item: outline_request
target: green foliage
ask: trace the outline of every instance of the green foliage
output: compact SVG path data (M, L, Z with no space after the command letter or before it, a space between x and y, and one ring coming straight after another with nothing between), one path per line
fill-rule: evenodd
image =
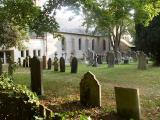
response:
M149 26L145 27L145 26L141 24L137 24L136 27L136 40L135 42L137 49L143 51L148 55L155 61L155 65L160 65L160 59L159 61L160 55L160 34L159 36L160 30L160 15L156 16L150 23Z
M29 103L36 103L34 104L39 105L39 103L37 95L29 90L26 86L22 85L14 84L12 80L8 77L7 78L7 74L5 74L1 76L0 79L0 92L7 92L9 95L11 97L23 99L24 102Z
M23 47L22 44L22 39L28 38L27 37L27 35L25 31L18 26L14 26L13 24L8 22L9 21L0 21L0 25L1 23L0 28L0 46L2 46L2 49L7 49L13 47L17 47L21 48Z

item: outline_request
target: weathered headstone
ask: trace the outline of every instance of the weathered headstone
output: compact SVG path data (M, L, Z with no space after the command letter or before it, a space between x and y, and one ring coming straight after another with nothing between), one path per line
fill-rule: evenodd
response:
M54 59L54 64L53 62L54 67L54 71L58 71L58 58L56 56Z
M124 64L129 64L129 59L126 55L126 57L124 57Z
M26 57L25 62L26 65L24 66L29 67L29 59L30 58Z
M98 55L97 60L98 64L102 64L102 55Z
M147 59L146 61L146 56L143 52L139 52L138 57L138 69L143 70L147 69L147 61L146 63Z
M65 72L65 60L62 56L60 59L60 72Z
M8 75L13 78L14 66L14 62L11 57L9 57L9 61L8 70Z
M29 67L31 67L31 57L29 55Z
M108 66L109 68L114 67L115 61L115 56L113 51L109 51L107 55Z
M18 65L21 66L21 58L18 58Z
M40 61L35 55L31 60L31 70L30 68L31 72L31 87L32 91L37 93L37 95L43 95L43 91L42 76L42 66Z
M43 69L46 69L46 62L47 64L46 56L43 56Z
M2 75L3 71L2 61L0 57L0 75Z
M116 101L117 111L118 115L127 120L133 119L136 120L140 120L140 109L139 94L139 89L128 88L116 87L115 88L115 93Z
M78 65L78 61L76 57L74 57L72 58L71 67L71 73L77 73Z
M90 106L101 106L101 85L100 85L98 80L96 79L95 75L90 72L87 72L84 76L80 83L80 100L81 104L85 105L85 106L89 105Z
M95 54L92 66L95 67L99 66L98 65L97 58L99 57Z
M122 59L122 55L120 51L117 51L117 63L120 64Z
M26 61L27 60L23 59L23 67L26 67Z
M52 61L51 58L49 58L47 64L48 66L48 70L51 70L52 65Z

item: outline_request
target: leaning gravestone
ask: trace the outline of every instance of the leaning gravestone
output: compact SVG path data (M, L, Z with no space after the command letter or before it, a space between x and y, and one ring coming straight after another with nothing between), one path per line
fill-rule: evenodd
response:
M65 72L65 60L62 56L60 59L60 72Z
M109 68L114 67L115 60L115 56L113 51L109 51L107 55L108 66Z
M44 71L46 68L46 64L47 60L46 62L46 56L43 56L43 67Z
M2 75L3 71L2 61L0 57L0 75Z
M31 70L30 68L31 72L31 87L32 91L37 93L37 95L43 95L43 91L42 78L42 66L40 61L35 55L31 60Z
M78 61L76 57L73 57L71 63L71 73L77 73L78 65Z
M58 58L56 56L54 59L54 64L53 62L54 67L54 71L58 71Z
M84 76L80 83L80 100L81 104L85 105L86 107L87 105L96 107L96 106L100 107L101 105L101 85L100 85L98 80L96 79L95 75L90 72L87 72Z
M132 119L136 120L140 120L140 109L139 94L139 89L128 88L116 87L115 88L115 94L116 100L117 112L119 116L128 120Z
M49 58L47 63L48 67L48 70L51 70L52 62L51 58Z
M147 63L146 56L143 52L139 52L138 59L138 69L143 70L147 69Z

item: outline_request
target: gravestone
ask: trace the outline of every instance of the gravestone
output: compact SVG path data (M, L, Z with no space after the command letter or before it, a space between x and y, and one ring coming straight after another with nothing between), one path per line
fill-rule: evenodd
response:
M31 67L31 57L29 55L29 67Z
M31 70L30 68L31 72L31 87L32 91L37 93L37 95L43 95L43 91L42 76L42 66L40 61L35 55L31 60Z
M99 66L98 65L97 58L98 58L97 54L95 54L92 66L95 67Z
M137 60L137 52L133 51L132 54L133 61L136 62Z
M65 60L62 56L60 59L60 72L65 72Z
M18 58L18 65L21 66L21 58Z
M98 55L97 59L97 63L100 64L102 64L102 55Z
M2 75L3 71L2 61L0 57L0 75Z
M46 67L46 62L47 64L46 56L43 56L43 68L45 71Z
M7 62L9 62L8 69L8 75L13 78L14 66L14 62L11 57L9 57L9 61Z
M23 67L26 67L26 61L27 60L23 59Z
M122 59L122 55L120 51L117 51L117 60L118 64L120 64Z
M139 89L128 88L116 87L115 88L115 94L116 100L117 112L119 116L128 120L132 119L131 118L135 120L140 120L140 109L139 94Z
M71 67L71 73L77 73L78 65L78 61L76 57L74 57L72 58Z
M129 64L129 57L125 56L124 59L124 64Z
M147 63L146 56L143 52L139 52L138 57L138 69L143 70L147 69Z
M113 51L109 51L107 55L108 66L109 68L114 67L115 61L115 56Z
M29 58L27 57L26 56L25 63L26 64L25 67L29 67Z
M47 63L48 67L48 70L51 70L52 62L51 58L49 58Z
M80 83L80 100L81 104L86 106L90 105L88 106L92 106L96 107L96 106L100 107L101 105L101 85L100 85L98 80L96 79L95 75L90 72L87 72L84 76Z
M54 71L58 71L58 58L56 57L54 57L54 64L53 62L54 67Z

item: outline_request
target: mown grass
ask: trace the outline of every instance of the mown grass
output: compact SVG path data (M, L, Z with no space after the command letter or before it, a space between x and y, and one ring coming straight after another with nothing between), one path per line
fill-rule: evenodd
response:
M81 109L77 104L77 103L72 101L79 101L79 83L81 79L86 72L90 71L96 75L96 77L99 81L102 87L102 108L97 110L99 113L97 114L101 114L115 110L115 105L114 86L130 87L135 88L139 88L140 92L140 98L142 114L142 118L146 120L148 119L159 120L160 118L160 107L159 109L160 103L160 69L159 67L155 67L149 66L147 70L138 70L137 68L137 64L135 63L131 63L133 64L125 65L117 65L113 68L108 68L106 64L100 66L96 68L94 67L88 66L81 64L79 65L79 69L77 74L71 74L70 72L70 68L68 65L65 73L55 72L52 70L44 70L43 73L43 78L45 97L41 99L42 102L47 105L52 109L53 109L58 112L58 111L62 112L63 110L66 111L72 111ZM18 68L15 73L14 77L14 81L17 83L26 85L30 88L30 73L29 69L22 68ZM66 103L71 104L67 106ZM76 108L71 109L72 106ZM88 113L89 115L93 113ZM89 111L85 111L83 112L87 112Z

